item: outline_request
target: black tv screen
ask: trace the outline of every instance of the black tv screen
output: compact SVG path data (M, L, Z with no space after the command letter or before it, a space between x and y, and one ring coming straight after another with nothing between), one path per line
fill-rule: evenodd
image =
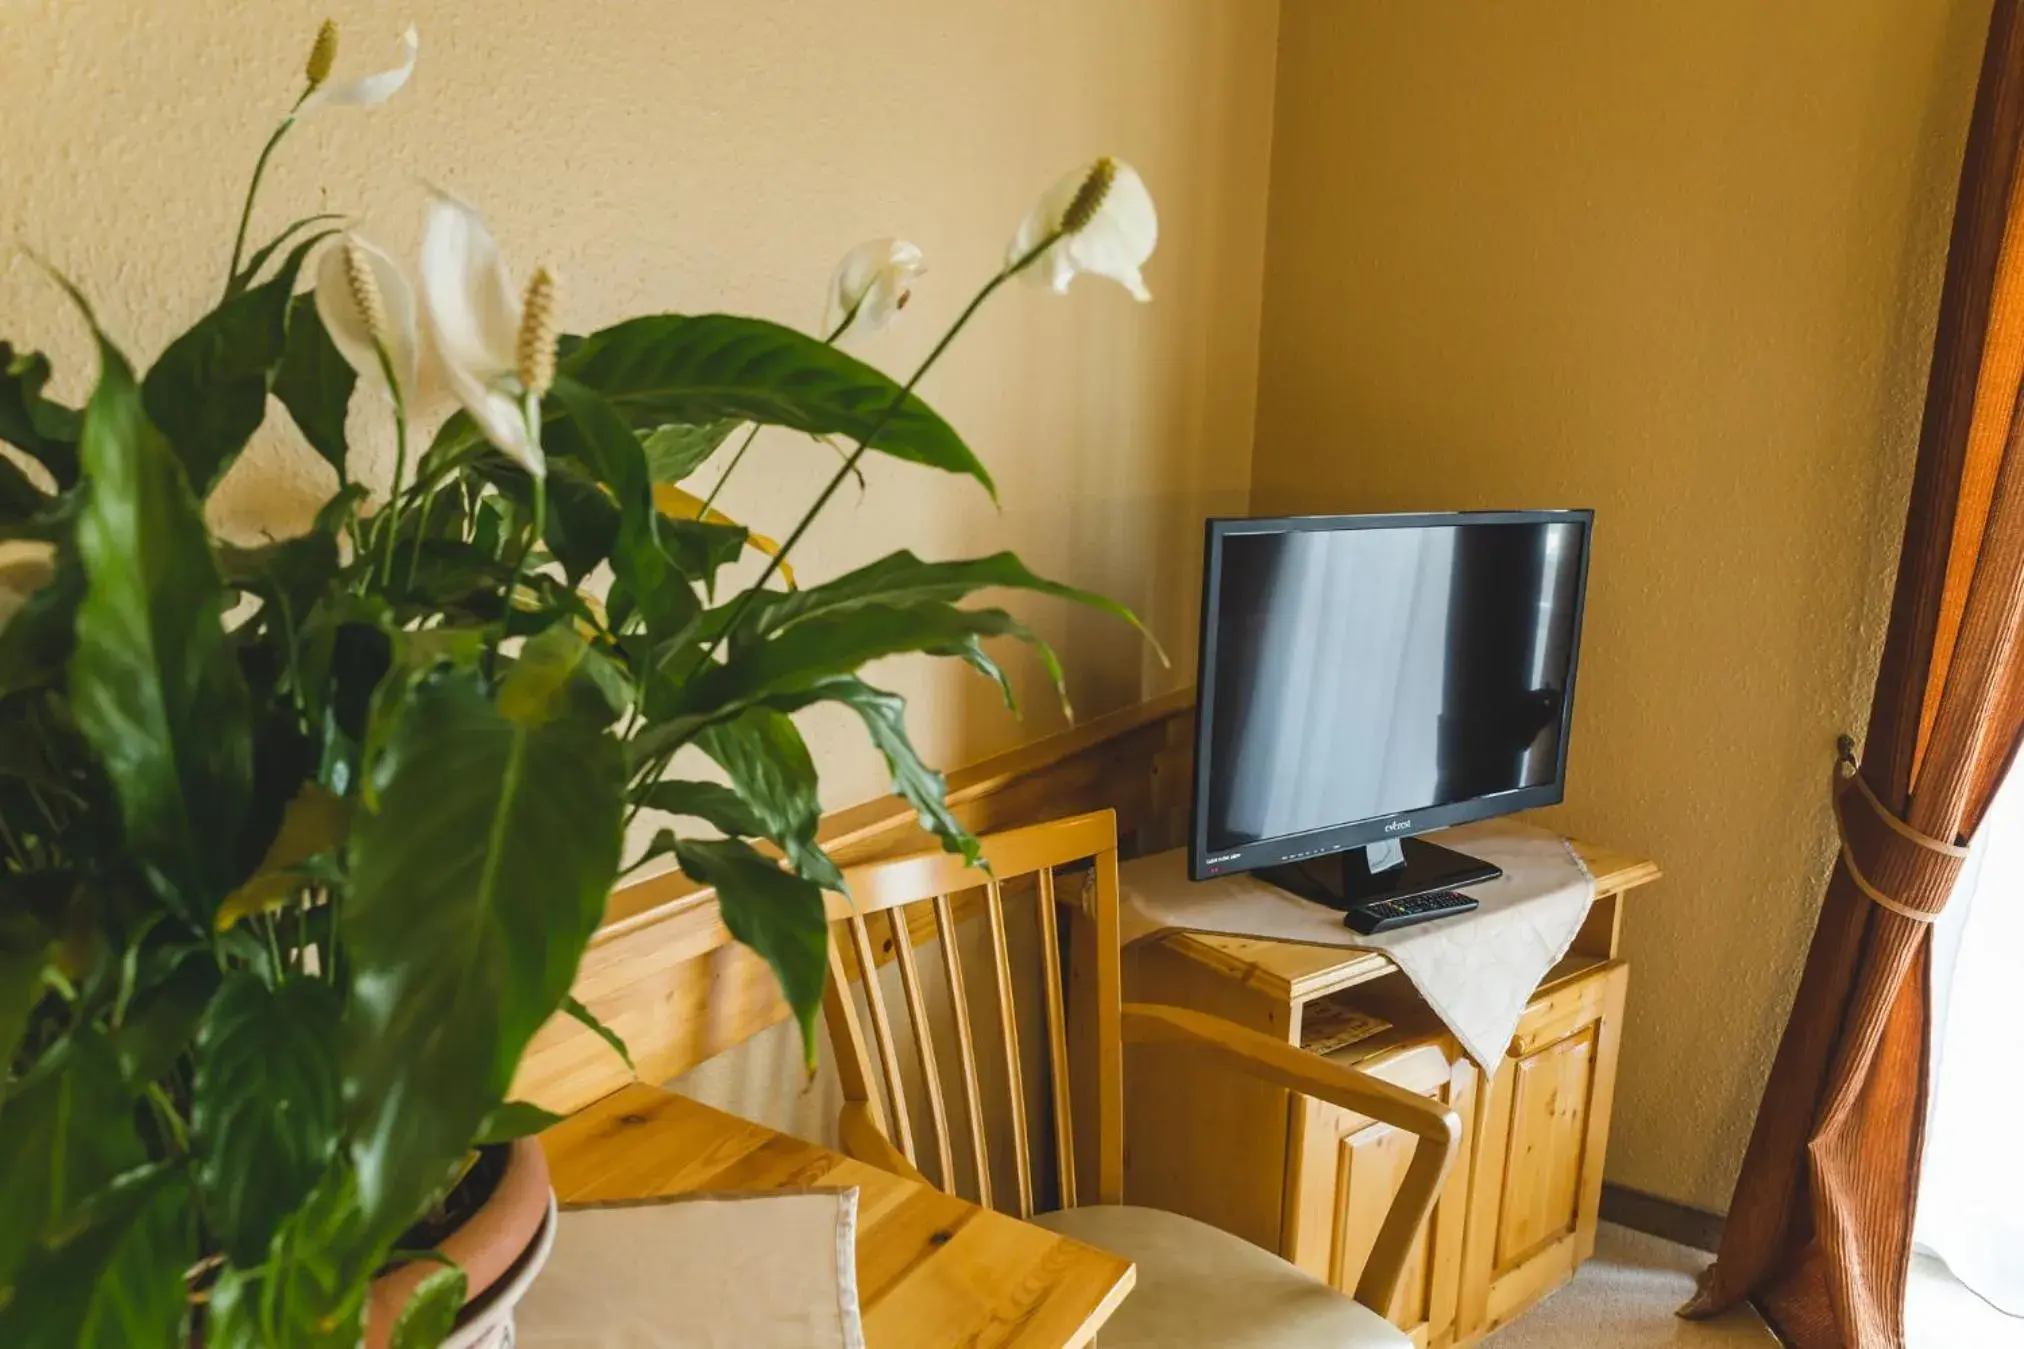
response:
M1561 800L1592 512L1555 511L1212 520L1207 532L1191 872L1198 878L1304 858Z

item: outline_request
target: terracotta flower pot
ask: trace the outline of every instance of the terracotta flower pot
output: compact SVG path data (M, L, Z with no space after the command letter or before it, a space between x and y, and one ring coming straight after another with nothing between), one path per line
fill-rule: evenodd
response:
M466 1307L496 1293L485 1310L487 1323L510 1324L511 1308L544 1261L553 1238L552 1195L545 1155L536 1140L524 1138L510 1144L506 1167L493 1193L470 1219L439 1244L441 1253L465 1271L468 1284ZM364 1349L385 1349L395 1321L417 1286L439 1265L418 1259L390 1271L372 1281ZM509 1287L498 1287L510 1273ZM481 1338L469 1341L475 1345L489 1342Z

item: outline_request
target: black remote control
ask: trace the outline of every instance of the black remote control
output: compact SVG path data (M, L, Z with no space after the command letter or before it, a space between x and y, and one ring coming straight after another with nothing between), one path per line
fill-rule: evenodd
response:
M1479 905L1477 898L1452 890L1442 890L1412 896L1371 901L1351 908L1344 915L1344 926L1366 935L1393 930L1432 920L1475 910Z

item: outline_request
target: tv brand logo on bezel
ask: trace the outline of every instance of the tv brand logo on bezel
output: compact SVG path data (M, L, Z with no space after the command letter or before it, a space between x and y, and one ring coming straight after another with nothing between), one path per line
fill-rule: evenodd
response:
M1234 852L1220 856L1210 856L1206 858L1207 864L1218 865L1236 860L1242 855Z
M1412 822L1409 817L1391 822L1384 826L1384 832L1388 834L1401 832L1411 827Z

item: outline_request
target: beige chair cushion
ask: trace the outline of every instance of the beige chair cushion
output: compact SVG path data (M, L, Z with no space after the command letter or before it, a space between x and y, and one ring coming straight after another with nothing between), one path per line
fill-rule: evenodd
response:
M1165 1211L1131 1206L1088 1206L1037 1216L1034 1223L1136 1262L1137 1285L1097 1336L1098 1349L1173 1349L1177 1346L1199 1346L1203 1349L1410 1349L1410 1338L1373 1312L1277 1256L1214 1227Z

